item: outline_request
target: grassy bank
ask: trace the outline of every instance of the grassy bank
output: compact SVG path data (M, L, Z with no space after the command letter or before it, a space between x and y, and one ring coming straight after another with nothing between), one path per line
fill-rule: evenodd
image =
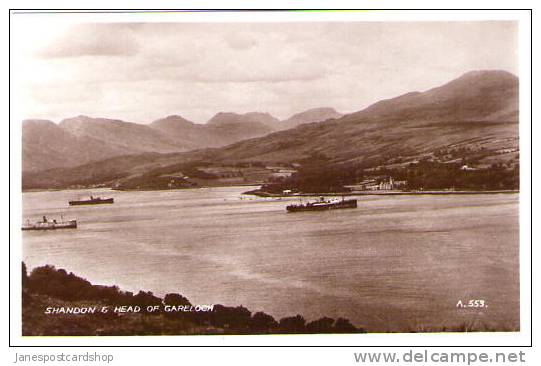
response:
M179 309L195 306L185 297L177 293L170 293L160 298L151 292L140 291L136 294L121 290L115 286L94 285L86 280L64 270L49 266L36 267L29 275L23 262L22 271L22 336L122 336L145 335L226 335L259 334L341 334L366 333L365 329L353 325L348 319L323 317L309 322L300 314L276 319L272 316L263 312L253 312L242 306L233 307L216 304L208 311L167 311L167 308ZM500 326L488 325L479 320L429 327L416 323L395 333L458 332L503 332L518 331L518 325L506 325ZM89 309L95 307L95 313L65 313L75 309ZM134 312L114 311L117 308L130 307L139 307L140 311ZM372 328L369 332L383 332Z
M215 304L210 311L175 311L179 309L188 309L192 307L191 302L180 294L174 293L166 294L163 298L156 296L151 292L140 291L136 294L121 290L115 286L106 286L94 285L86 280L64 270L49 266L36 267L29 275L23 262L22 271L22 335L27 336L37 336L142 335L202 335L225 334L302 334L325 333L365 333L364 329L356 327L347 319L343 318L334 319L325 317L309 322L301 315L288 316L278 320L262 311L254 313L242 306L231 307ZM94 313L89 312L77 314L63 312L75 309L89 309L96 308ZM136 312L114 311L123 306L141 309ZM106 312L101 311L106 308Z

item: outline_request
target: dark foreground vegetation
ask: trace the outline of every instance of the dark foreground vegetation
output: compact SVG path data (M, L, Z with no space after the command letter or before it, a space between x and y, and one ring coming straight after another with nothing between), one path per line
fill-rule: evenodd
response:
M48 265L34 268L29 275L23 262L22 267L22 334L26 336L95 335L187 335L210 334L298 334L321 333L365 333L364 329L355 327L349 320L342 318L334 319L325 317L308 323L300 314L276 320L270 315L263 312L253 313L243 306L231 307L215 304L213 310L205 312L166 312L162 310L150 312L146 309L157 307L164 309L166 305L178 307L192 305L188 299L177 293L168 294L161 298L156 296L151 292L140 291L136 294L120 290L117 286L107 286L93 285L88 281L64 270ZM99 311L92 314L45 314L49 307L80 308L91 307L112 309L116 306L138 306L142 311L135 313L119 313L111 310L105 313Z

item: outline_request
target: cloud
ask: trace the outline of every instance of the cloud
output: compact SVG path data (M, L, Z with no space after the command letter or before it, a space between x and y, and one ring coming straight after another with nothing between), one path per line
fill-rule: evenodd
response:
M516 73L516 25L508 22L416 22L250 23L117 23L83 24L49 34L47 45L36 58L37 42L16 42L31 47L14 66L17 72L13 79L25 92L22 103L31 117L53 118L79 114L88 114L147 123L168 114L180 114L197 122L203 122L219 111L265 111L282 118L309 108L331 105L342 112L353 112L383 98L388 98L414 90L426 90L474 69L504 69ZM44 39L51 27L34 27L43 31Z
M136 54L139 48L136 39L133 34L133 28L115 24L84 24L72 27L67 33L38 51L38 56L45 59L52 58L68 58L86 56L132 56Z
M271 83L275 83L299 81L311 81L326 77L326 68L321 65L302 58L291 58L286 55L265 58L257 57L231 58L224 60L220 60L218 64L211 60L207 60L193 65L189 68L183 69L174 77L178 80L211 83L229 82L238 83L252 83L256 82Z

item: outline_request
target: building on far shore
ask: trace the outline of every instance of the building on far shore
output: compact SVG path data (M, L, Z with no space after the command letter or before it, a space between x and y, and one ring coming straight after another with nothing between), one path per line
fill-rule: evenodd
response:
M382 191L400 189L404 188L408 185L406 180L395 180L391 177L383 176L378 176L376 177L370 177L356 184L345 186L355 191Z

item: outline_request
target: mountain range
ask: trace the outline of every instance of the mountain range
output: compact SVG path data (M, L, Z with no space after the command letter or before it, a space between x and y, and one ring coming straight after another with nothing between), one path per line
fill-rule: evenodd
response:
M439 148L464 145L477 149L484 147L490 150L502 144L504 140L509 142L509 148L518 148L518 78L513 74L503 71L474 71L466 74L441 86L422 92L414 92L376 103L361 111L346 115L341 118L321 123L304 124L294 129L277 132L261 138L238 142L216 151L214 158L236 161L250 159L285 162L298 161L318 154L336 162L357 161L402 156L428 154Z
M56 169L34 174L22 174L26 188L54 186L59 187L82 182L107 184L150 171L159 167L184 163L218 164L222 165L255 162L266 164L287 163L301 164L312 159L322 159L331 164L361 164L367 168L414 161L431 156L459 151L477 159L479 164L489 165L495 162L518 164L518 77L505 71L488 70L470 72L441 86L422 92L413 92L378 102L361 111L321 122L305 123L290 129L276 131L260 137L239 141L223 147L201 149L182 153L162 154L151 154L145 153L128 157L108 159L69 169ZM239 118L227 114L218 117L211 125L242 124L245 117Z
M194 123L178 115L172 115L155 121L147 125L109 119L80 116L62 120L58 125L49 120L24 120L22 126L23 171L32 172L54 168L64 168L71 167L118 156L146 153L169 153L187 151L208 147L216 147L225 146L243 140L263 136L275 131L304 123L321 121L341 115L331 108L314 109L299 113L286 120L281 121L267 113L254 112L243 114L219 112L205 124Z

